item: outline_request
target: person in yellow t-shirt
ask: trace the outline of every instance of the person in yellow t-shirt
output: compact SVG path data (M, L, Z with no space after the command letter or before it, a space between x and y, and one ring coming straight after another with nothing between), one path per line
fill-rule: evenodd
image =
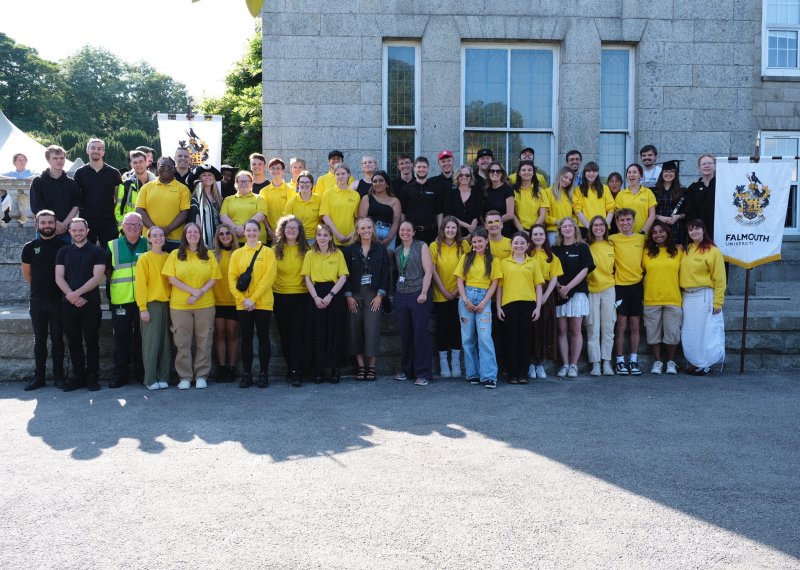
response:
M136 212L140 214L145 228L157 225L163 229L166 236L165 251L170 252L177 248L184 228L184 224L189 215L191 197L189 189L175 178L175 161L169 157L161 157L158 162L158 178L143 185L137 196L136 205Z
M358 193L348 187L348 180L350 176L350 168L343 163L336 166L335 173L337 184L323 195L320 210L320 219L332 230L336 246L347 244L355 237L355 222L361 198Z
M504 346L508 354L507 363L510 384L528 383L528 368L531 361L533 324L540 316L543 278L538 261L526 254L529 248L529 235L524 232L517 232L512 238L512 255L500 262L501 276L496 292L497 316L504 324Z
M170 315L172 324L173 338L176 348L175 367L180 379L177 389L184 390L191 388L191 381L194 377L197 389L207 388L207 377L210 371L215 309L215 299L212 289L215 282L222 278L216 259L209 252L201 238L201 230L196 223L187 223L184 229L180 246L171 253L164 266L162 272L169 280L172 286L170 301ZM195 357L192 361L192 346L193 342L195 347Z
M266 202L260 195L253 193L253 175L247 171L240 171L236 174L235 181L236 195L225 197L220 212L220 221L231 227L234 234L241 246L245 241L244 224L251 219L263 225L266 219L267 211ZM260 235L260 241L266 242L266 232L263 226Z
M239 325L234 298L230 290L227 277L229 268L231 255L238 247L238 242L228 224L220 224L217 228L213 241L213 254L217 261L224 278L215 282L213 289L215 300L215 320L214 343L219 372L216 381L223 383L232 383L235 379L235 371L238 360Z
M284 212L287 203L290 198L295 195L294 190L283 179L285 168L285 164L282 159L275 157L269 160L268 166L271 179L270 183L259 191L259 194L265 201L267 209L267 215L265 223L267 235L270 244L275 239L274 230L277 226L277 222Z
M657 202L654 193L648 188L640 185L640 181L643 176L643 168L638 164L631 164L626 171L628 186L619 192L615 198L616 209L628 208L635 211L635 219L632 232L646 234L655 219Z
M614 326L616 319L615 296L615 279L614 275L615 253L614 246L609 240L609 227L604 216L596 215L590 219L588 241L595 268L587 277L590 309L587 321L587 347L589 360L592 365L590 376L614 376L614 371L611 364L614 338Z
M302 171L297 179L297 192L287 202L283 212L284 216L290 215L296 217L303 226L304 232L304 239L306 239L308 244L313 243L316 228L320 221L320 217L319 213L322 199L317 195L312 192L314 181L313 175L306 171Z
M485 216L485 222L488 235L488 242L493 258L500 260L507 258L511 255L511 240L502 235L503 225L501 214L495 210L489 210Z
M549 205L549 195L546 191L546 187L534 176L535 169L533 161L521 161L518 167L517 176L513 182L515 211L514 224L518 231L530 232L530 228L535 224L540 224L544 223Z
M258 388L265 388L269 386L268 372L271 350L269 335L269 328L274 301L272 287L276 277L276 266L274 252L259 241L260 224L252 220L245 223L245 244L232 253L227 276L229 289L235 300L241 335L241 353L243 368L243 374L239 384L240 388L248 388L253 384L252 373L254 333L257 333L260 372L257 383ZM245 276L250 275L249 281Z
M440 376L444 378L461 376L460 354L461 350L461 335L458 312L458 291L457 282L454 272L462 255L468 252L471 248L459 230L459 220L454 216L445 216L440 226L437 238L430 246L430 253L433 266L433 304L436 322L436 346L439 354Z
M287 368L287 382L294 387L301 387L306 367L303 361L303 339L305 332L306 315L309 302L308 292L302 272L304 257L310 251L303 224L299 218L293 215L286 215L279 220L276 230L276 239L272 247L277 262L277 274L273 285L274 313L281 344L281 349ZM297 179L303 191L310 190L310 183L305 172Z
M607 225L610 225L616 207L614 198L608 187L599 181L599 164L590 160L583 169L582 181L573 193L573 199L572 203L574 215L578 220L582 235L586 238L592 234L589 230L589 221L595 216L600 216L604 218Z
M171 340L169 334L169 303L171 286L167 278L162 275L162 269L169 255L163 250L165 239L164 230L158 226L151 226L147 238L151 249L140 257L135 266L135 298L140 312L142 348L142 354L144 369L143 383L151 390L164 389L168 388L168 380L172 363Z
M679 281L680 266L684 255L682 249L674 243L670 226L664 222L656 220L648 233L642 263L644 273L644 309L643 318L648 344L652 346L654 359L651 370L651 374L661 374L664 369L662 342L667 352L666 374L677 374L677 366L675 358L677 346L680 341L680 334L682 323L682 302Z
M636 212L628 208L620 208L615 213L615 220L620 233L610 235L609 240L614 247L615 263L615 289L617 314L615 348L616 356L616 375L640 375L641 371L638 365L637 349L639 345L641 316L643 312L643 289L642 280L643 274L641 263L645 239L643 234L633 232ZM624 350L626 330L630 332L630 354L626 364Z
M547 375L544 366L545 360L556 360L556 342L558 331L556 316L556 288L558 284L558 280L564 273L560 260L553 252L547 234L545 226L541 224L535 224L531 229L531 248L529 254L539 263L541 272L545 282L540 303L540 317L533 324L533 361L528 371L528 379L546 379Z
M331 150L328 155L328 160L329 168L328 172L319 177L314 188L314 194L323 197L327 190L332 189L337 186L338 182L335 176L335 168L344 161L344 156L342 152L338 150ZM351 175L347 182L346 186L349 187L355 180Z
M314 244L311 249L304 257L301 273L304 277L310 300L307 306L304 360L309 368L313 370L315 383L322 383L326 377L330 383L338 383L340 379L339 369L345 364L345 338L346 306L344 295L340 295L349 274L344 256L333 241L333 231L326 224L321 224L317 227Z
M488 388L496 388L497 384L498 367L495 352L495 346L492 336L492 316L491 301L497 286L497 282L501 275L498 261L493 258L491 250L488 246L489 235L485 228L478 227L472 235L472 250L462 256L454 273L456 277L459 294L459 314L461 321L461 338L465 358L466 378L473 384L483 384Z
M727 282L723 256L719 248L715 246L704 222L698 219L687 222L687 231L691 242L681 263L679 277L683 295L682 307L684 316L681 337L683 352L688 364L687 373L694 375L704 375L710 372L711 366L724 360L725 352L725 334L722 310Z
M552 247L556 242L558 221L564 218L573 216L574 172L568 167L562 167L554 181L551 188L547 189L548 194L549 208L546 215L545 222L549 241Z

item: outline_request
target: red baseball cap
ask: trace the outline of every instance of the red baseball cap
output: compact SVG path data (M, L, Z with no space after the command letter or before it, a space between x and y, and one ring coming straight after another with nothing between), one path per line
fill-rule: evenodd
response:
M453 158L453 153L449 150L442 150L438 155L438 160L449 157L449 158Z

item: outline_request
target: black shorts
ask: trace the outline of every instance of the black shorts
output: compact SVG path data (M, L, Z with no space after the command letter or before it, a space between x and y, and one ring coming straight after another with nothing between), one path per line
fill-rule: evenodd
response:
M238 320L236 306L220 306L218 305L214 307L216 308L215 317L217 319L223 319L236 321Z
M617 315L627 317L641 317L643 313L643 282L641 282L631 285L615 285L615 291L616 309Z

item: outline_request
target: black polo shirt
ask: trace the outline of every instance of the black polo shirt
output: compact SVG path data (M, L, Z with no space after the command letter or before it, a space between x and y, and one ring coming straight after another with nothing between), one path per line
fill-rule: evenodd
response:
M411 220L415 226L423 226L427 229L436 228L437 224L436 216L441 213L441 198L437 188L428 182L421 184L415 179L413 181L404 186L399 196L403 212L407 219Z
M74 207L79 206L79 189L75 181L64 172L57 178L52 177L48 168L41 175L34 178L30 188L30 201L31 209L34 214L45 209L49 209L53 211L57 220L63 221Z
M59 250L56 256L56 265L64 265L64 276L67 283L73 291L83 286L93 275L94 265L101 265L106 266L105 251L97 245L87 242L84 246L80 247L72 244ZM90 302L100 303L99 286L81 296Z
M118 170L103 162L102 168L96 172L89 163L76 170L74 179L80 190L80 198L79 205L81 217L94 220L101 219L107 219L116 220L114 211L118 187L122 182L121 174Z
M22 249L21 258L22 263L29 264L31 276L30 291L30 300L59 299L62 294L55 281L55 269L57 253L61 249L69 245L59 237L55 236L53 238L47 239L38 238L25 244Z

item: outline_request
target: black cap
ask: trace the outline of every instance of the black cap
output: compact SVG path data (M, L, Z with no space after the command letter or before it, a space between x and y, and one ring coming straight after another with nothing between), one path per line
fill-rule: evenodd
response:
M671 160L667 161L662 164L662 170L679 170L679 161Z
M333 150L328 153L328 160L332 159L333 157L337 157L337 156L343 160L344 156L342 152L338 150Z
M486 156L492 157L493 159L493 152L491 149L487 148L482 148L477 151L477 153L476 158L480 158Z

